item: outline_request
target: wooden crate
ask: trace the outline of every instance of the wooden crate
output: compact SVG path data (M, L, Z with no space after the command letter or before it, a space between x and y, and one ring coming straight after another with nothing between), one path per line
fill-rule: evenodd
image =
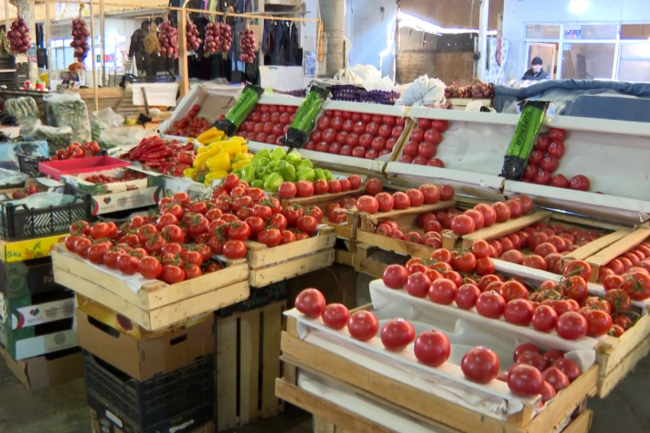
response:
M336 235L332 227L321 227L318 236L292 243L270 248L261 243L250 241L245 241L248 249L247 256L250 267L249 281L252 287L263 287L272 283L281 281L319 269L331 266L335 258L334 246L336 242Z
M159 280L154 280L144 285L135 293L120 276L106 273L98 269L86 260L67 252L64 245L60 244L53 248L52 257L55 281L60 284L86 297L122 314L148 331L157 331L202 314L242 301L250 296L250 287L248 281L248 266L245 260L229 263L228 267L214 273L176 284L169 285Z
M650 229L643 227L628 233L617 241L584 260L592 266L592 273L591 282L597 282L600 267L605 265L622 254L633 249L640 244L650 238Z
M364 188L359 190L349 191L332 194L328 194L314 195L310 197L299 198L295 198L287 200L281 200L283 207L290 205L297 205L305 207L312 206L318 206L323 211L324 217L322 223L327 225L333 228L337 238L348 240L354 239L359 222L359 217L355 209L351 210L347 213L347 220L345 224L338 224L330 222L327 217L326 206L331 203L339 203L343 198L352 197L357 198L365 193Z
M286 301L273 303L258 309L236 313L226 318L216 317L216 341L217 353L215 359L215 368L217 380L216 393L217 421L217 431L243 425L276 415L284 409L284 403L275 396L274 388L276 379L281 376L280 343L283 321L282 313L286 308Z
M357 244L357 253L354 257L354 267L356 271L377 278L382 278L384 270L389 265L369 258L376 249L374 246L366 244Z
M377 227L382 221L390 219L396 221L404 233L415 231L423 235L423 231L417 225L417 219L423 213L446 209L456 206L456 200L450 200L448 201L442 201L432 205L425 205L417 207L412 207L402 210L395 210L388 212L381 212L373 214L359 213L360 221L359 227L356 234L356 241L377 247L386 250L421 258L428 259L434 249L423 245L392 238L374 233Z
M388 405L395 410L425 421L433 425L441 425L465 433L546 433L563 424L576 412L584 409L586 399L595 394L598 380L598 366L594 365L579 377L539 414L531 420L533 408L525 405L522 411L509 417L507 421L501 421L460 406L419 389L394 380L365 367L350 361L344 357L299 339L295 318L288 318L287 331L282 333L282 358L285 368L285 376L276 380L276 396L337 424L338 418L332 419L333 404L322 404L321 400L299 388L296 382L297 374L302 370L323 378L380 404ZM351 411L345 410L345 428L356 433L390 431L369 420L356 418Z

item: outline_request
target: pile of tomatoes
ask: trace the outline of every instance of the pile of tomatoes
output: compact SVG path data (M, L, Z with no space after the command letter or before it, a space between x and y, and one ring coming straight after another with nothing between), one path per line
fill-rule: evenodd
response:
M310 197L314 195L320 195L328 193L333 194L344 192L348 192L353 193L361 188L362 178L358 175L351 175L347 178L343 179L334 179L327 181L323 179L319 179L313 182L303 180L295 183L291 182L283 182L278 189L278 196L282 199L291 199L297 196L301 198Z
M601 236L596 230L585 230L575 227L566 228L557 223L547 224L543 222L538 222L515 233L510 234L498 239L488 241L491 246L495 248L497 257L505 261L558 274L562 274L561 263L563 255L589 243ZM531 255L524 255L520 250L527 248L534 253Z
M166 131L167 134L185 137L197 137L210 128L211 122L205 118L197 115L201 109L201 105L195 104L190 110L187 115L180 120L173 122L172 128Z
M647 288L644 294L650 297L650 276L636 272L630 276L632 282L623 288L614 288L607 292L604 299L589 296L587 283L591 275L591 267L586 262L575 260L568 262L563 270L564 276L560 282L546 281L536 288L530 288L516 279L505 280L502 276L494 274L495 268L490 256L492 247L484 240L478 240L473 243L471 251L452 251L442 248L435 250L427 262L414 257L404 266L394 264L387 267L383 275L383 284L392 289L405 289L412 297L427 298L437 304L452 305L465 310L475 309L479 315L492 319L504 318L506 322L520 326L531 326L538 331L547 333L555 330L560 337L569 340L576 340L588 335L594 337L610 334L616 336L620 335L633 324L626 314L631 308L631 293L637 284L644 284Z
M12 194L12 199L22 199L37 193L46 191L47 189L39 184L31 184L26 187L21 191L14 191Z
M87 182L95 184L102 184L121 183L136 180L143 179L148 176L144 173L140 172L131 170L124 170L124 171L121 177L116 177L108 176L101 174L89 176L83 180Z
M441 200L446 201L451 200L455 194L455 190L450 185L443 185L439 187L431 184L424 184L416 189L410 189L405 192L395 192L393 193L383 192L383 184L377 179L369 179L366 184L365 188L368 195L361 196L357 203L358 210L370 214L374 214L380 212L389 212L393 210L403 210L412 207L418 207L423 205L436 204Z
M81 144L77 142L71 144L65 149L59 149L56 154L50 157L50 161L77 159L92 157L94 156L102 150L99 144L95 141L85 143Z
M238 131L238 135L252 141L254 141L271 144L279 144L278 139L286 134L295 117L298 107L281 105L257 104L240 127Z
M339 303L326 304L325 296L317 289L309 288L304 290L296 297L295 304L297 310L311 319L322 319L325 326L337 330L346 329L352 338L362 342L368 342L380 335L380 339L385 349L392 352L400 352L406 349L412 350L416 358L421 364L431 367L440 367L448 361L451 353L451 344L446 334L435 330L426 330L416 337L415 327L407 320L398 317L387 321L380 330L379 321L373 311L359 310L351 314L347 307ZM517 347L514 352L514 365L508 370L500 373L500 360L495 352L483 346L474 347L467 351L461 361L461 369L467 378L477 383L486 384L495 379L506 381L511 391L517 395L528 396L542 395L542 402L550 400L560 391L566 387L581 374L581 370L577 364L564 356L563 352L555 350L542 351L539 347L526 343Z
M608 282L608 287L613 287L613 282L625 279L625 276L634 272L650 272L650 242L645 241L629 251L622 254L605 265L599 268L599 272L598 281L602 283L609 277Z
M317 128L311 133L309 142L305 144L304 149L369 159L374 159L391 153L397 141L401 137L406 119L387 115L383 116L337 110L328 110L317 120Z
M404 145L403 150L398 162L420 165L425 165L444 168L444 163L440 158L436 158L437 152L437 146L442 142L443 134L448 128L448 122L443 120L419 119L417 127L412 130L408 142Z
M587 177L583 175L576 175L570 181L562 174L554 174L559 167L560 161L565 152L566 131L562 129L551 128L547 135L540 134L537 138L534 144L534 149L531 153L524 175L523 181L525 182L584 191L589 190L590 183Z

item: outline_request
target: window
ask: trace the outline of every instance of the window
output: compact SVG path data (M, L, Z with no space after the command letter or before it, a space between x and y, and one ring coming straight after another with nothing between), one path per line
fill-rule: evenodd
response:
M557 25L541 23L526 23L524 29L527 48L522 56L525 64L521 66L521 74L530 67L534 46L539 51L541 46L551 46L555 44L558 48L558 54L555 60L557 74L552 78L563 79L616 79L626 81L641 81L650 82L650 24L576 23L568 23ZM543 58L545 68L553 64L551 60L556 57L552 51L544 55L536 55Z

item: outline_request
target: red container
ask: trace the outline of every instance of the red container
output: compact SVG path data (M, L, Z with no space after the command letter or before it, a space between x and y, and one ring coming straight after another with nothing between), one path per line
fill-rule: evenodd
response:
M40 162L38 166L40 172L51 177L56 180L60 180L61 175L76 174L86 173L107 170L129 166L130 162L107 156L94 157L54 161L50 161Z

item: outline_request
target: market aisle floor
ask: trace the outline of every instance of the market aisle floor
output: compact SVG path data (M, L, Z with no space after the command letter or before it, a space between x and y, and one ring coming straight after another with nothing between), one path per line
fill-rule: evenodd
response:
M0 433L90 433L90 418L85 399L84 384L82 379L32 393L26 390L7 368L4 359L0 358ZM650 357L646 357L628 378L618 386L606 400L590 400L588 407L594 410L595 415L591 433L610 433L614 431L623 431L629 433L650 432L650 413L647 409L647 402L650 398ZM310 416L294 408L283 415L251 425L231 430L227 433L310 433L312 425Z

